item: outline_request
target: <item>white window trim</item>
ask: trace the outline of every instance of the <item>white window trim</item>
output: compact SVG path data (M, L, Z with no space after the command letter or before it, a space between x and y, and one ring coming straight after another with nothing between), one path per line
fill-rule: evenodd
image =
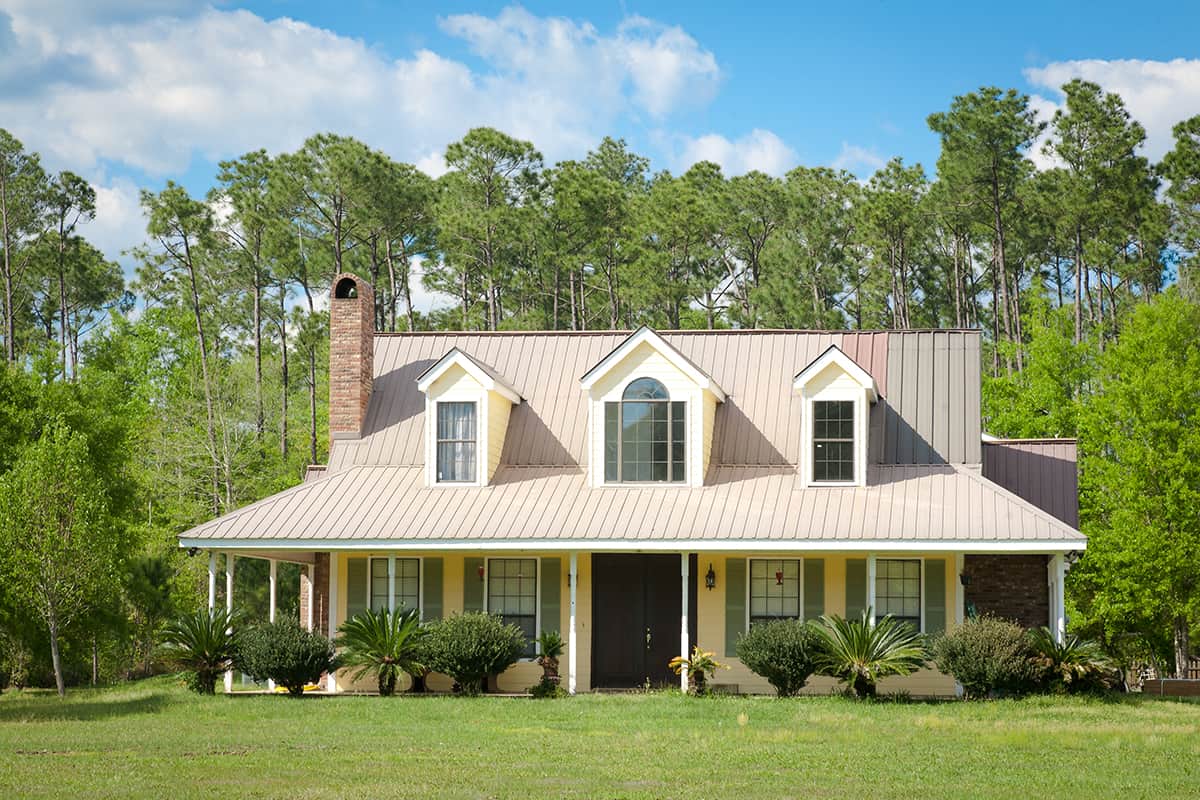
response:
M692 419L693 407L703 403L703 394L699 396L699 404L694 402L692 397L677 399L664 384L668 397L663 401L651 401L669 404L679 402L684 403L684 478L679 481L627 481L619 479L614 481L607 480L605 474L605 461L607 445L606 434L606 404L614 401L618 406L618 438L621 432L621 406L625 402L622 397L625 388L634 381L644 377L648 377L658 381L653 375L639 373L621 385L622 394L615 400L598 400L590 405L598 409L600 416L600 460L598 472L600 486L614 488L631 488L662 487L691 488L693 446L699 445L703 453L703 442L694 442L692 434L694 425ZM618 473L620 470L620 448L618 448Z
M366 608L371 609L373 575L371 563L378 560L387 562L394 558L398 559L414 560L413 556L404 556L391 555L387 556L367 556ZM424 556L418 556L414 559L418 562L417 593L419 620L425 621L423 596L424 578ZM389 578L393 584L395 577L391 570L389 570ZM389 589L389 597L393 590Z
M540 654L540 645L536 640L542 634L541 604L543 571L541 570L540 557L520 554L513 554L502 556L489 556L484 559L483 611L491 614L489 607L490 589L490 564L492 560L523 560L532 559L535 564L535 627L534 656L518 658L518 662L534 662Z
M926 558L922 556L916 557L912 556L894 555L890 554L884 557L876 559L876 563L883 560L894 561L920 561L919 572L920 581L918 589L919 599L919 614L920 618L918 632L924 635L926 626L926 609L925 605L926 587ZM872 618L876 620L883 618L878 613L878 608L872 608ZM876 596L876 604L878 599L876 590L870 593ZM876 582L878 577L876 573Z
M748 632L750 628L752 595L751 588L751 561L758 560L768 561L773 560L794 560L798 562L798 607L799 615L795 618L801 621L806 621L804 610L805 572L805 557L784 554L778 555L762 555L746 556L745 561L746 586L745 591L745 615L743 632Z
M486 485L486 476L489 448L489 422L488 392L481 388L477 390L458 389L439 394L435 397L426 396L426 486L448 489L468 487L477 487ZM439 481L437 475L437 403L471 402L475 404L476 422L476 474L474 481Z
M869 414L870 408L866 391L861 389L843 388L827 388L812 394L802 393L803 402L801 426L802 430L802 455L800 468L802 485L806 487L833 488L842 487L864 487L866 483ZM850 481L818 481L813 478L814 440L814 408L817 401L848 401L854 403L854 479Z

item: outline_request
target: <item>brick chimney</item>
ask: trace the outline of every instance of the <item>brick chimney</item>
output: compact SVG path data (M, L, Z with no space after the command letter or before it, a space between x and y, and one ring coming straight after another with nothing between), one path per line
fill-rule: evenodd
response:
M358 276L346 272L334 276L330 307L330 416L329 429L331 439L351 439L361 437L373 381L374 305L373 290L370 284Z

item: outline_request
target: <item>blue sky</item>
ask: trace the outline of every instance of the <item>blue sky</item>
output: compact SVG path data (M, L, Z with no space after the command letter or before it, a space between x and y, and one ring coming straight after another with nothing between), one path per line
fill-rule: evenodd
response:
M680 171L702 157L720 162L730 175L754 168L780 174L798 164L843 166L864 178L893 154L934 167L938 143L925 124L927 114L945 108L953 96L989 84L1022 89L1048 119L1059 99L1056 86L1079 75L1120 93L1149 131L1147 155L1157 159L1170 145L1170 125L1200 111L1200 5L1177 2L1004 4L866 2L762 4L628 3L395 3L349 0L334 3L279 0L211 5L193 0L95 0L86 4L49 0L0 0L0 123L42 154L50 169L73 168L93 181L100 195L100 211L88 234L114 257L142 237L136 190L175 178L199 194L211 185L215 162L261 146L273 152L292 149L315 131L347 133L435 174L441 170L441 148L474 125L489 124L534 141L550 161L580 156L605 134L624 136L657 167Z

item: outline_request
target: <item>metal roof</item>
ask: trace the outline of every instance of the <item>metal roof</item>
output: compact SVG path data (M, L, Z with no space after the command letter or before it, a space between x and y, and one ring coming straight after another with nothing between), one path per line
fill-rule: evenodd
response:
M768 467L717 467L704 487L661 486L589 488L583 470L557 467L500 467L494 485L483 487L426 487L422 468L410 466L357 466L308 482L197 527L181 537L182 546L333 547L487 547L623 549L752 547L756 549L1045 551L1083 549L1086 539L1071 527L983 477L976 468L953 465L873 466L869 470L866 488L803 488L795 469Z
M951 331L889 332L711 331L668 331L661 337L722 387L728 397L717 410L712 447L713 463L725 465L783 466L796 464L800 458L801 398L793 393L793 377L832 345L838 347L873 377L883 398L872 407L870 422L870 462L899 464L980 463L980 365L978 332ZM526 401L513 409L500 463L517 466L582 466L586 450L587 400L577 379L628 338L628 331L538 333L438 333L375 336L374 385L361 440L337 440L330 455L331 472L355 465L421 465L424 457L423 417L425 404L415 379L455 347L496 371Z

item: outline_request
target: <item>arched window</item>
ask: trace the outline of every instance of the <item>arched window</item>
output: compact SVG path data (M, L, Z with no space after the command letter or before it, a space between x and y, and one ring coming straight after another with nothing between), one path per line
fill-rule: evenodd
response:
M605 481L610 482L681 482L685 480L686 441L685 436L686 402L672 400L662 383L652 378L637 378L626 386L620 402L605 402Z

